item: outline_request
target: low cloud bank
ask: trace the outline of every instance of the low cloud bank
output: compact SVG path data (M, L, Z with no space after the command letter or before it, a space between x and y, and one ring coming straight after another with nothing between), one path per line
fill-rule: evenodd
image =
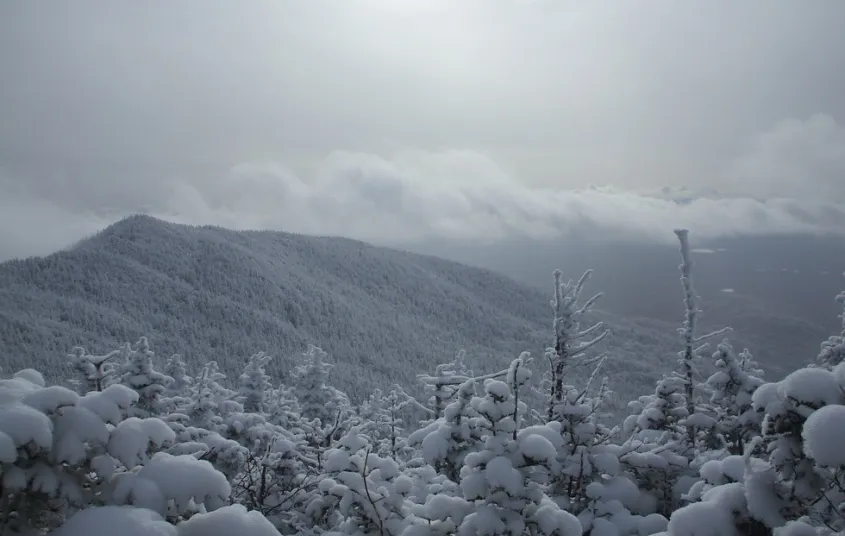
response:
M466 151L403 151L389 158L363 153L335 152L306 177L276 162L244 162L218 177L187 177L140 181L122 180L44 180L23 182L0 176L0 259L52 253L126 215L142 212L175 222L218 225L235 229L270 229L313 234L346 236L382 244L398 244L435 239L492 241L516 237L549 238L575 233L593 233L622 239L673 240L672 228L690 227L700 239L739 234L805 233L845 233L845 208L838 203L809 199L756 199L749 197L719 197L711 192L699 197L687 190L683 200L659 193L636 193L606 186L567 191L529 187L510 176L483 154Z

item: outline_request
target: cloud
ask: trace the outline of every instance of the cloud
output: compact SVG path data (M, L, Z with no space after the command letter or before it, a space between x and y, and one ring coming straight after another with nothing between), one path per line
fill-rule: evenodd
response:
M534 188L516 180L484 154L470 151L433 152L408 150L386 157L368 153L334 152L307 175L298 174L282 164L270 161L244 162L218 177L163 178L138 184L134 196L125 196L125 182L93 182L68 189L60 179L39 182L0 180L0 227L7 230L0 244L0 258L51 252L89 234L124 215L141 211L172 221L195 224L213 224L236 229L271 229L312 234L345 236L383 244L399 245L426 239L492 241L515 237L552 238L574 233L628 240L672 240L672 228L687 227L702 239L737 234L802 233L845 233L845 209L837 203L807 200L702 197L679 202L610 187L569 190ZM85 207L84 199L96 200Z
M198 0L131 2L88 0L81 2L0 2L0 162L24 171L41 168L121 180L128 174L193 173L199 166L211 171L249 160L319 160L336 148L379 153L395 147L484 149L523 181L556 189L608 183L631 189L685 183L701 187L713 179L747 138L787 116L804 118L818 110L845 119L845 55L831 52L841 49L845 2L815 2L812 7L790 0L709 3L675 2L448 0L259 0L244 2Z
M825 199L833 201L845 201L845 128L829 115L817 114L805 120L787 119L780 122L755 140L752 149L733 164L726 175L735 190L748 195L763 197L777 196L795 199Z
M14 183L0 176L0 260L47 254L65 247L100 230L115 220L122 213L104 214L95 214L89 211L81 211L62 206L61 201L57 202L28 193Z

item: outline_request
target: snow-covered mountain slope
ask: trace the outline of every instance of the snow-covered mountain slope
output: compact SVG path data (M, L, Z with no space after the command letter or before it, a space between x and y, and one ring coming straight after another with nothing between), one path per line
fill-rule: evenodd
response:
M65 356L75 344L99 354L146 334L160 359L179 352L193 369L207 360L216 359L227 374L239 373L250 354L264 351L274 356L272 373L283 378L310 342L324 348L336 364L332 381L356 399L374 387L397 382L415 391L415 375L452 358L457 350L465 347L469 363L479 372L502 368L523 350L531 351L542 369L542 351L551 342L549 295L521 285L495 273L435 258L376 247L347 239L309 237L276 232L239 232L210 227L188 227L137 215L121 221L70 249L47 257L5 262L0 267L0 364L8 371L31 366L57 376L64 376ZM645 320L608 319L614 334L605 347L611 357L606 369L620 397L648 392L661 372L673 366L678 343L673 326Z

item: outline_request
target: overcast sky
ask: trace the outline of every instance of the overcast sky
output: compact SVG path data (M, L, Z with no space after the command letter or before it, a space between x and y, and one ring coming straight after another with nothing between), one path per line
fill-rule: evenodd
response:
M0 258L49 252L130 212L145 211L183 221L354 235L359 238L403 240L423 233L470 237L486 233L556 234L578 218L649 231L678 224L710 229L709 233L845 227L845 215L835 202L845 199L845 1L708 1L430 0L116 1L40 2L5 0L0 11ZM628 193L651 192L664 185L717 190L739 199L683 205ZM592 184L604 189L577 192Z

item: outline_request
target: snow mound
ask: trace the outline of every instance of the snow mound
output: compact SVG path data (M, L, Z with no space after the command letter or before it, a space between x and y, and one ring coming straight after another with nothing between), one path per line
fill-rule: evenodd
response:
M128 506L107 506L84 509L78 512L71 517L58 529L50 534L54 536L177 536L177 528L168 523L158 514L150 510Z
M207 514L197 515L178 525L178 536L279 536L279 532L274 527L263 515L256 511L247 512L246 508L241 505L231 505Z
M809 416L804 425L802 435L804 442L804 450L807 455L823 465L830 466L845 466L845 425L845 405L830 405L819 409Z

